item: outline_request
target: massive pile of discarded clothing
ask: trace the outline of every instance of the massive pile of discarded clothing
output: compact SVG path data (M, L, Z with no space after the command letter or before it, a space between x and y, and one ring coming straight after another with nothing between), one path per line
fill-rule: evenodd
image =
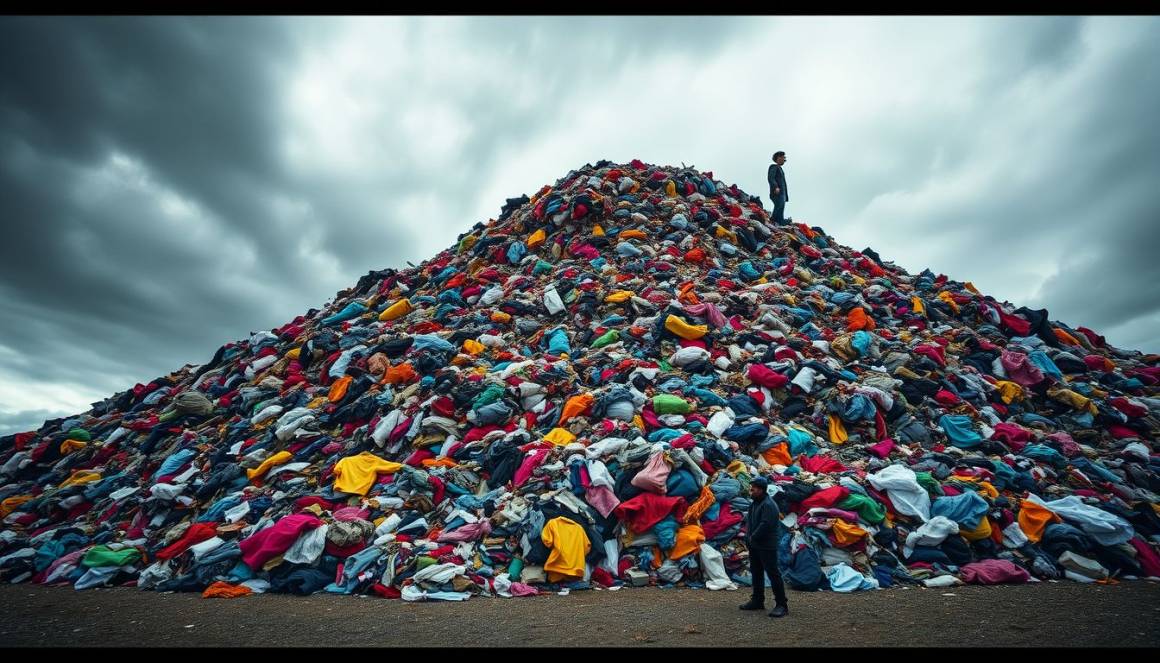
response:
M498 219L477 225L452 247L413 269L371 271L324 308L220 348L208 364L189 366L95 404L89 412L0 439L0 579L87 587L118 585L228 597L264 592L366 594L409 600L463 600L475 595L525 596L554 590L648 584L729 589L751 582L742 532L752 478L767 476L785 524L780 553L785 580L792 589L849 591L903 584L1009 583L1061 578L1090 583L1160 575L1160 457L1155 453L1160 357L1116 349L1094 331L1049 320L1048 311L1014 307L929 270L913 276L869 250L853 251L803 222L774 227L758 199L692 169L634 162L587 165L531 195L508 200Z

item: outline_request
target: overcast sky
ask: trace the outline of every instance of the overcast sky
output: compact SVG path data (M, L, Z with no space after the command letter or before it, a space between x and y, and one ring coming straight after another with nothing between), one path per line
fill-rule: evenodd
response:
M1048 308L1053 319L1092 327L1121 347L1160 352L1160 18L922 18L892 17L553 18L3 17L0 28L0 434L35 428L46 418L85 411L92 402L190 363L205 363L222 343L279 325L327 301L368 271L420 261L451 245L459 233L499 212L505 198L532 192L574 168L603 159L692 165L764 198L770 153L786 150L790 217L822 227L848 247L871 248L915 273L926 266L1018 304Z

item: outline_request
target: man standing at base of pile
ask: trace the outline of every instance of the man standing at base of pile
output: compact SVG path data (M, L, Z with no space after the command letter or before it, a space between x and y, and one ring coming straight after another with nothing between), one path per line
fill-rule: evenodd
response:
M779 225L785 225L784 212L785 205L788 200L788 191L783 166L786 160L785 151L776 151L772 157L774 163L769 166L767 177L770 188L770 196L773 206L773 219Z
M779 510L768 494L768 479L758 476L750 483L750 494L753 501L748 513L746 537L752 576L752 595L749 602L739 607L743 610L764 610L764 597L765 575L769 575L775 599L775 606L769 613L769 617L782 617L788 614L787 598L778 563L778 543L780 536Z

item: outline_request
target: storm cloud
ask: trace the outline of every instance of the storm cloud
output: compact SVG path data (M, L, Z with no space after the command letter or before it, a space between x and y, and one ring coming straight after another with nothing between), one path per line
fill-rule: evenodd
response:
M4 17L0 30L0 433L36 428L45 418L83 411L95 400L191 363L205 362L220 345L322 306L368 271L422 260L453 244L460 233L497 214L505 198L532 192L577 167L603 159L692 165L760 196L771 152L788 152L789 215L824 229L854 249L868 246L913 272L929 267L1005 300L1048 309L1053 318L1099 330L1118 346L1160 352L1160 261L1160 194L1160 78L1157 18L1063 17L983 18L764 17L680 18L193 17Z

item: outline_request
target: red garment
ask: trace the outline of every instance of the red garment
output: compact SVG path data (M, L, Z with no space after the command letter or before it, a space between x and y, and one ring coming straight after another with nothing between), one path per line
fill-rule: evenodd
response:
M591 572L591 580L602 587L608 587L613 585L615 581L611 574L607 570L602 567L598 567Z
M178 556L196 544L216 536L217 523L195 523L189 529L179 540L156 553L155 558L162 560L168 560Z
M776 372L761 364L749 364L747 372L747 376L750 381L754 383L772 390L782 388L789 382L789 378L782 374Z
M734 526L742 522L744 517L741 513L735 512L730 504L723 504L719 511L718 517L714 520L708 520L702 519L701 526L707 540L715 537Z
M1018 453L1033 439L1030 431L1018 425L1005 422L1002 422L995 425L991 439L1001 441L1009 446Z
M240 542L243 562L252 569L257 569L270 560L288 550L302 533L316 528L322 525L322 521L312 515L300 513L284 517L271 526L256 533Z
M895 443L890 439L885 439L880 442L867 448L867 451L879 458L886 458L895 447Z
M682 497L675 497L658 495L650 492L645 492L621 503L613 511L616 518L626 523L630 531L636 534L645 532L653 527L657 523L671 513L678 521L682 520L687 508L687 501Z
M814 493L800 503L799 511L803 512L808 511L808 509L820 507L827 508L833 507L839 502L849 495L850 492L848 488L838 485Z
M298 498L294 503L295 513L315 504L319 505L324 511L334 511L334 504L320 497L311 495Z
M814 473L843 472L847 469L844 465L830 457L822 455L816 455L812 457L808 457L803 454L798 459L797 464L804 470Z

